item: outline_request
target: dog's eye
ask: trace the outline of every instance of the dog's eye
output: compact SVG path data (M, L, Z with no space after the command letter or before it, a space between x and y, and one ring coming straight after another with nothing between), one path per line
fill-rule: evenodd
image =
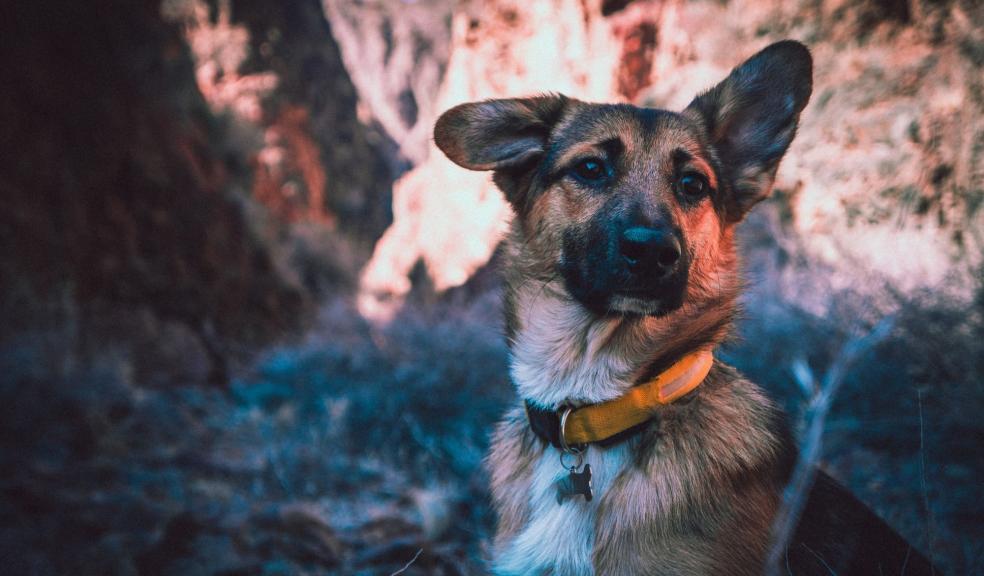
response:
M707 193L708 187L706 179L702 176L695 174L685 174L678 181L678 190L684 195L690 198L697 198Z
M604 179L608 176L608 171L604 161L598 158L590 158L582 160L575 164L572 171L575 176L580 179L587 182L597 182Z

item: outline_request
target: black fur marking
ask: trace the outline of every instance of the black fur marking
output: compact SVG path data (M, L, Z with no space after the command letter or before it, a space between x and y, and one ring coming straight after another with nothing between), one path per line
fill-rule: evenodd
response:
M679 116L675 112L654 108L636 108L631 106L625 105L628 108L632 110L640 125L647 134L653 134L658 132L666 123L669 118Z
M679 168L690 161L693 160L693 156L688 152L680 148L676 148L672 154L672 160L674 164L675 168Z
M942 576L942 572L934 568L928 559L904 539L848 490L822 471L818 471L815 481L795 534L787 550L788 561L793 573L798 575L833 574L840 576L863 576L885 574L912 576Z
M602 227L595 221L582 236L570 229L566 230L563 235L562 251L563 257L559 267L567 291L587 308L596 314L603 315L607 313L612 292L610 287L613 282L611 278L615 271L608 263L615 257L611 246Z
M625 151L625 145L621 139L616 137L601 142L598 146L604 150L610 162L614 165Z

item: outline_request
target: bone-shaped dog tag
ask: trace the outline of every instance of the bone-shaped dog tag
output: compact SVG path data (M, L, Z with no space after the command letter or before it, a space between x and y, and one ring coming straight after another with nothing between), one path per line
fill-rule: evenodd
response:
M593 490L590 464L585 464L582 472L577 472L575 467L571 467L568 475L562 478L558 482L558 489L557 498L558 504L563 502L565 499L579 495L583 495L586 501L591 501L593 497Z

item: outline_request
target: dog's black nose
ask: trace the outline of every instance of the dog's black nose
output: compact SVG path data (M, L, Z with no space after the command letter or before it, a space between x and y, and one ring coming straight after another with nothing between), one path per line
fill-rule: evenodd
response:
M636 272L664 274L673 270L680 258L681 254L680 244L672 232L662 229L642 227L634 227L625 230L620 240L620 252L632 271Z

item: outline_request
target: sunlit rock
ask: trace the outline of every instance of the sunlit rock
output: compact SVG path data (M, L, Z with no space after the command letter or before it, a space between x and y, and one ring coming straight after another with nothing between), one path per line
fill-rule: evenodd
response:
M810 45L816 59L814 99L803 115L801 130L779 172L774 197L754 218L774 218L773 240L765 249L791 251L769 279L787 299L816 298L814 309L822 312L826 298L808 294L822 278L827 296L845 288L872 292L939 287L967 296L968 280L981 264L984 183L981 136L984 131L979 75L982 28L979 15L969 13L959 4L884 4L720 2L487 2L454 6L446 2L374 2L356 8L331 0L325 6L368 117L394 135L403 158L415 167L394 186L394 220L363 272L359 308L370 317L387 318L410 288L409 271L421 260L438 291L462 283L487 260L499 240L509 211L483 175L471 175L449 163L426 143L438 113L463 101L557 91L587 100L624 101L678 110L725 75L733 65L774 40L796 37ZM398 112L409 96L416 104L410 122ZM429 49L413 51L426 37ZM447 49L438 45L447 36Z
M613 99L614 74L620 51L608 23L599 17L587 18L581 6L563 2L482 2L454 13L451 23L449 56L434 106L419 107L414 130L425 130L427 141L439 111L470 100L554 91L575 94L584 99ZM430 147L425 152L404 152L409 160L425 158L393 187L394 223L377 245L372 259L363 271L360 310L368 316L385 320L397 309L410 288L408 272L422 260L438 291L461 284L488 261L505 228L509 210L499 192L492 188L487 174L473 174L456 167ZM378 96L365 93L375 88L357 80L372 65L372 40L337 34L346 62L360 62L360 68L351 69L361 97L372 103ZM381 124L388 125L389 107L369 104ZM415 142L407 130L401 150ZM329 14L339 14L341 9L328 2Z

